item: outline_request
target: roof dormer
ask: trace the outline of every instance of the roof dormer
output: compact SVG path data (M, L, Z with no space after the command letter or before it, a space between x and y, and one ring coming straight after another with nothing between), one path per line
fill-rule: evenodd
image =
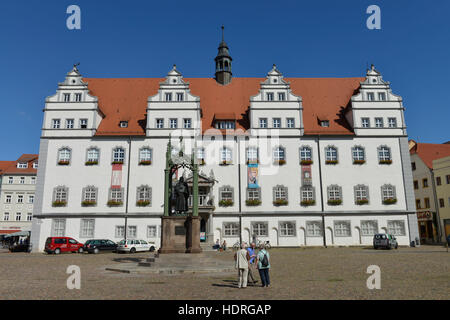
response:
M87 83L83 82L82 77L77 67L79 63L78 64L74 64L73 69L67 73L66 77L64 82L60 83L59 84L60 88L62 86L78 86L87 87Z
M263 83L268 84L281 84L288 85L289 83L283 80L283 76L281 72L277 69L275 64L274 63L272 69L268 72L266 81Z
M381 74L381 73L376 70L374 65L372 64L370 69L367 70L366 77L365 81L360 84L371 85L380 85L389 86L390 83L383 80Z

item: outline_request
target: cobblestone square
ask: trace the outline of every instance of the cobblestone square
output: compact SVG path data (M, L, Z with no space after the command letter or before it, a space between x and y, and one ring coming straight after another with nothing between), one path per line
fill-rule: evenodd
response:
M370 248L276 248L270 250L272 268L270 273L272 286L267 288L249 286L245 289L236 289L236 274L186 274L182 275L130 274L106 271L104 266L116 264L120 267L121 261L150 256L150 253L126 254L72 254L50 255L39 253L9 253L4 251L0 253L0 299L207 299L401 299L450 299L450 254L445 248L437 246L422 246L417 248L400 248L396 250L374 250ZM365 284L369 276L366 272L368 265L378 265L381 270L381 290L369 290ZM81 289L69 290L66 285L67 277L66 270L69 265L78 265L81 270ZM233 259L233 251L208 253L220 260Z

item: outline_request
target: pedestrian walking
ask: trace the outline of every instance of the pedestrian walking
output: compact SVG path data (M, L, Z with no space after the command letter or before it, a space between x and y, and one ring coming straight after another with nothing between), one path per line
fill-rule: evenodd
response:
M262 284L262 287L269 287L270 285L270 277L269 273L270 267L270 256L268 252L266 251L265 246L264 244L260 244L260 249L257 256L257 261L258 269L260 276Z
M249 264L250 257L248 252L246 249L246 244L245 242L241 244L241 249L235 253L235 266L237 270L238 268L238 287L241 288L246 288L247 286L247 278L248 274Z
M250 246L247 250L249 254L250 258L250 262L248 274L249 279L251 279L252 283L256 285L257 281L254 276L253 272L255 271L256 261L256 255L257 257L256 250L256 246L255 242L252 242Z

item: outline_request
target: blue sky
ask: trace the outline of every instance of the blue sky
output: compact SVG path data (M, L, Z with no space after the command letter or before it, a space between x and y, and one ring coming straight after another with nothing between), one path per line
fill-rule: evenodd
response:
M233 75L239 77L264 77L274 62L286 77L344 77L363 76L367 64L374 63L385 79L391 82L393 92L402 96L404 100L409 137L422 142L441 143L450 140L449 128L450 110L450 61L450 0L406 1L356 0L334 1L280 1L253 0L241 1L190 0L155 1L145 0L111 1L101 0L62 0L28 1L0 1L0 43L1 137L0 160L14 160L24 153L38 153L40 132L45 98L55 93L57 87L74 63L81 62L79 69L85 77L164 77L174 62L185 77L212 77L214 72L214 59L220 39L220 25L225 24L225 38L233 58ZM68 30L66 26L66 9L71 3L81 7L81 30ZM381 8L381 30L368 30L366 8L374 3Z

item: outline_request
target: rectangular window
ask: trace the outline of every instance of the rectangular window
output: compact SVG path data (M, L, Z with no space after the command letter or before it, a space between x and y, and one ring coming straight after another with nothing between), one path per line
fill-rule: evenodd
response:
M378 233L378 224L376 220L368 220L366 221L361 221L361 235L364 236L373 236L373 235Z
M415 162L411 162L412 171L415 171L416 169L416 163Z
M306 236L309 237L318 237L322 236L322 222L320 221L307 221L306 224Z
M389 128L396 128L397 126L397 122L396 118L388 118L388 124Z
M12 203L12 195L6 195L5 202L6 203Z
M281 126L281 119L279 118L273 118L273 128L280 128Z
M288 237L291 236L295 236L295 222L280 222L280 236L284 236Z
M278 95L278 100L281 101L285 101L286 99L285 93L283 92L279 92Z
M87 125L88 121L87 119L80 119L80 128L83 129L87 129Z
M421 207L421 200L420 199L416 199L416 209L420 209Z
M423 184L423 188L429 187L428 186L428 178L427 180L426 178L422 180Z
M59 237L63 237L65 234L65 219L53 219L52 228L52 236Z
M329 127L330 123L329 125L329 120L321 120L320 122L320 126L323 127Z
M109 200L116 202L122 202L123 200L123 188L114 188L110 189L110 198Z
M92 203L96 202L97 194L97 189L94 187L90 186L83 189L83 201L89 202Z
M374 93L372 92L368 92L367 95L367 99L368 101L372 101L376 100L374 98Z
M17 166L17 168L22 169L28 168L28 163L18 163Z
M13 184L13 177L9 176L11 177L8 177L8 184Z
M262 128L267 128L267 118L260 118L259 121L259 127Z
M295 126L295 122L294 118L287 118L287 128L294 128Z
M314 197L314 190L312 186L303 186L305 187L301 187L301 201L311 201L315 200Z
M34 195L28 195L28 202L29 204L33 204L34 202Z
M128 126L128 121L120 121L119 124L120 128L127 128Z
M334 222L334 226L335 236L338 237L350 237L351 235L351 225L350 221L336 221Z
M260 200L260 189L256 188L251 188L247 189L247 200Z
M446 184L450 184L450 175L446 175Z
M183 121L183 125L185 129L191 128L192 126L192 122L191 118L185 118Z
M120 239L124 238L125 232L124 233L125 227L123 226L116 226L115 229L115 238L120 238Z
M16 219L14 220L18 221L21 221L21 213L19 212L17 213L16 214Z
M239 224L234 222L225 222L224 225L224 229L223 236L226 237L234 237L239 236Z
M362 127L365 128L369 128L370 126L370 119L368 118L361 118Z
M417 189L415 190L419 189L419 184L417 180L414 180L413 184L414 182L414 189Z
M32 221L32 216L33 218L32 214L33 213L27 213L27 221Z
M267 93L267 100L269 101L273 101L274 99L274 94L272 93Z
M80 93L75 93L75 101L77 102L81 102L81 100L82 94Z
M388 233L393 235L396 236L403 236L406 234L405 231L405 225L404 221L400 220L391 220L387 222Z
M257 237L267 237L268 235L268 224L265 222L254 222L256 223L252 223L252 234L256 236Z
M21 184L25 184L25 177L20 177L20 181L19 179L20 183Z
M95 219L81 219L80 234L80 238L90 238L94 237L94 233Z
M52 122L52 128L55 129L60 129L60 119L53 119Z
M165 100L168 101L172 101L172 93L165 93Z
M220 191L219 197L220 195L220 200L229 201L233 201L233 189L230 187L223 187L222 189L221 187L219 193Z
M156 128L160 129L164 128L164 119L160 118L158 119L156 119Z
M274 190L274 201L281 200L287 200L287 188L285 187L275 187Z
M378 128L382 128L384 127L383 122L383 118L377 118L379 117L375 118L375 127Z
M381 101L385 101L386 99L386 94L384 92L380 92L379 94L378 92L378 99Z
M184 93L177 93L177 101L183 101L184 99Z
M156 238L157 236L157 226L155 225L150 225L152 226L148 226L147 231L147 238Z
M36 169L38 168L38 161L34 161L36 162L33 162L33 168Z
M64 93L63 97L64 95L64 102L70 102L70 93Z
M425 206L425 208L430 208L430 199L428 198L424 198Z
M224 148L221 149L221 162L230 162L231 164L232 158L232 153L230 149L224 147Z
M137 226L128 226L127 234L127 238L136 238L137 236Z
M17 199L17 203L23 203L24 197L23 195L18 195Z
M445 202L443 198L440 198L439 200L439 204L440 208L446 207L445 206Z
M170 120L170 128L172 129L176 129L177 127L177 119L173 118L171 119Z
M9 216L10 216L9 212L5 212L4 215L3 220L5 221L9 221Z
M441 177L436 177L436 182L437 186L440 186L442 184Z

